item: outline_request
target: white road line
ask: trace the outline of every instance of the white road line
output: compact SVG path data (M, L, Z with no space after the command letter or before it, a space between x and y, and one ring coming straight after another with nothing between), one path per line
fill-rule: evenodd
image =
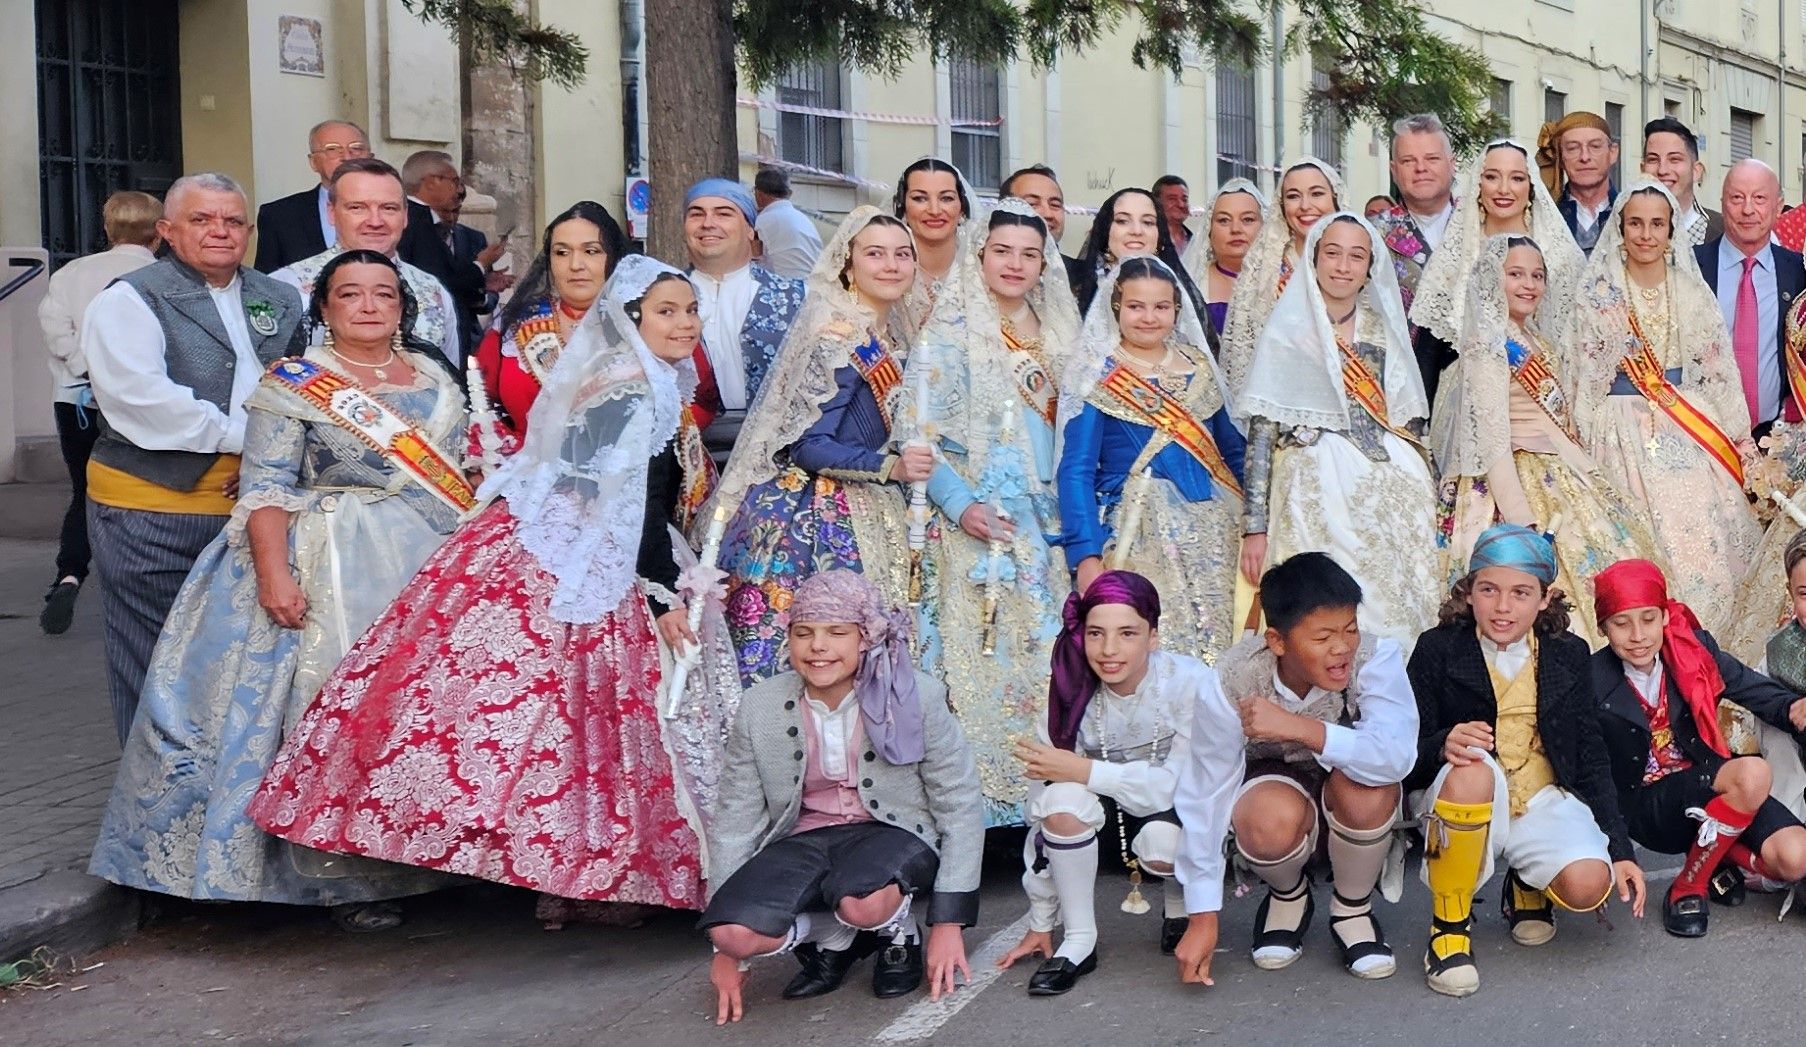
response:
M936 1001L924 999L914 1004L895 1020L875 1035L872 1042L880 1044L904 1043L928 1038L1002 974L995 962L1020 941L1028 926L1028 917L1025 913L1020 919L995 933L974 953L969 956L969 963L973 973L971 983Z

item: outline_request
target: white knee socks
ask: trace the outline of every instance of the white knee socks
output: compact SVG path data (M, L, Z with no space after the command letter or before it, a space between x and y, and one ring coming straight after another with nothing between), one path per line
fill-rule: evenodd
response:
M1094 832L1071 838L1042 831L1048 876L1058 897L1065 933L1056 955L1077 964L1094 952L1097 936L1095 909L1095 890L1099 861L1098 849Z

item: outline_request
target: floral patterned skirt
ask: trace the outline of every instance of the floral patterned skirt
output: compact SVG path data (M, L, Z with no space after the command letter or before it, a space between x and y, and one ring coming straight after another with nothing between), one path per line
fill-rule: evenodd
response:
M447 871L573 898L701 909L705 898L699 841L679 802L655 700L661 665L650 612L637 590L598 623L577 625L554 620L548 609L555 581L519 543L506 504L498 502L458 529L346 656L286 742L249 807L251 816L269 833L309 847Z

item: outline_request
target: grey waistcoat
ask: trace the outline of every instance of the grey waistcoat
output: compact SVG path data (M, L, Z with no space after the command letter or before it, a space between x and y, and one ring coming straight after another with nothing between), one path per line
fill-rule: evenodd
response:
M164 340L166 370L172 381L191 388L198 399L210 402L229 414L237 358L203 276L184 263L170 256L117 279L135 289L157 319ZM241 300L245 303L253 350L264 366L283 356L299 354L305 347L302 306L294 289L248 268L239 268ZM102 415L102 429L91 455L97 462L163 487L183 492L191 490L218 459L218 453L146 449L136 446L106 423ZM263 334L251 323L253 303L267 303L276 330Z

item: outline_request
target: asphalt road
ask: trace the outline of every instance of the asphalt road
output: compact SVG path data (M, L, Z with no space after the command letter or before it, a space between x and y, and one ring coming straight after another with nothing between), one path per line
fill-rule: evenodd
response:
M1101 967L1067 997L1027 998L1028 963L933 1005L923 996L882 1002L869 995L869 961L833 996L791 1003L776 996L795 966L782 958L758 964L749 987L749 1014L739 1026L715 1029L705 946L686 917L673 914L634 930L578 926L547 933L532 920L530 898L501 889L469 888L416 901L404 928L382 935L343 935L320 912L269 906L174 906L132 941L80 962L104 964L52 990L0 993L0 1045L205 1044L508 1047L515 1045L726 1044L743 1047L918 1043L996 1047L1019 1045L1311 1044L1332 1047L1372 1044L1799 1044L1803 1036L1799 1002L1806 984L1806 914L1777 923L1778 898L1755 895L1740 910L1714 909L1711 934L1699 942L1669 938L1652 916L1638 922L1614 903L1605 922L1567 914L1553 943L1534 950L1512 944L1497 913L1497 879L1483 892L1477 945L1482 977L1480 994L1461 1002L1436 996L1423 985L1418 966L1428 925L1428 897L1413 871L1402 903L1380 911L1401 961L1397 976L1365 983L1346 975L1336 962L1321 909L1304 958L1285 972L1259 972L1244 951L1256 897L1230 901L1212 989L1182 988L1157 948L1157 913L1135 918L1115 910L1126 885L1119 875L1100 882ZM1024 907L1013 871L997 861L987 877L982 924L967 936L970 952L995 954L1014 942Z

